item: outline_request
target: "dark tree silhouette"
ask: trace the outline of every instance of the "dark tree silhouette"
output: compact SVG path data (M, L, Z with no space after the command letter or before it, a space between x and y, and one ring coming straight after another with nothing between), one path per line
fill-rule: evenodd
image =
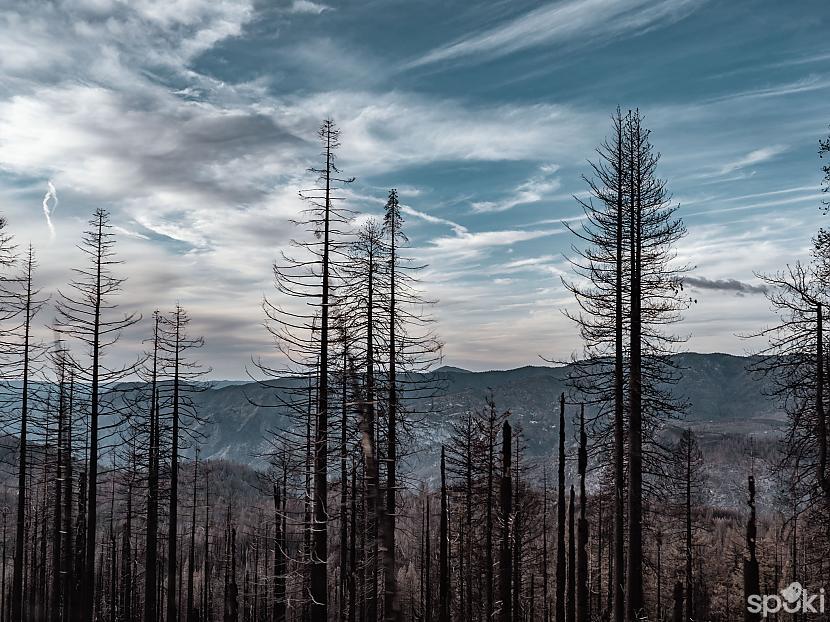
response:
M577 622L587 622L590 616L590 603L588 559L588 549L589 527L587 516L587 496L585 483L588 463L587 438L585 427L584 403L580 408L578 461L579 493L580 503L577 530L576 609Z
M746 551L747 555L744 559L743 566L744 578L744 603L747 603L750 596L760 594L760 582L759 563L756 555L757 545L757 530L755 496L756 492L754 475L750 475L748 479L748 495L749 517L746 528ZM760 618L760 614L752 611L746 606L744 614L745 622L757 622Z
M450 622L450 582L449 559L449 505L446 475L446 466L445 449L442 445L441 454L441 480L440 503L439 548L439 622Z
M511 464L512 450L512 430L508 421L504 421L502 428L502 461L500 491L500 512L501 524L500 560L499 564L500 572L500 584L501 618L502 622L511 622L513 618L513 602L512 593L513 567L512 535L513 511L513 493Z
M19 391L10 386L6 389L7 397L13 415L8 424L19 426L18 470L16 523L11 602L11 614L14 619L20 619L24 614L23 602L24 588L24 546L26 538L26 520L29 455L30 436L29 430L33 413L32 403L37 391L32 380L41 370L44 347L35 339L33 321L46 302L33 282L36 263L33 248L30 244L22 261L20 276L3 279L0 297L2 304L4 367L3 373L6 380L19 380L21 384ZM0 267L11 267L10 241L0 228Z
M136 366L107 367L103 360L107 349L116 343L121 332L139 321L141 317L135 313L116 316L114 298L121 290L124 280L113 275L113 267L119 263L115 256L115 237L106 210L97 209L79 247L89 261L88 267L74 269L75 278L71 281L67 292L59 291L54 330L69 339L78 341L86 348L88 360L79 362L75 374L77 380L89 384L89 428L86 497L86 508L84 544L85 548L78 607L79 619L93 620L95 616L95 559L97 547L98 473L101 445L107 438L101 437L100 418L103 411L114 412L109 387L133 371Z
M565 396L562 392L559 403L558 447L557 516L557 541L556 576L556 613L555 618L556 622L566 622L566 529L565 475Z
M322 122L318 135L322 146L321 166L308 169L317 176L318 186L299 193L310 206L303 213L303 224L310 239L292 241L298 257L283 256L273 269L276 289L281 298L278 304L264 300L267 325L279 351L287 360L287 368L278 368L259 362L258 369L272 379L262 384L277 390L291 384L298 395L298 380L305 380L309 389L307 396L287 404L281 403L307 419L310 482L307 560L310 568L307 601L312 622L326 622L328 614L328 517L329 415L333 406L331 367L337 355L333 346L335 317L333 313L337 287L342 281L341 270L345 253L349 211L335 205L344 198L337 195L337 188L354 180L342 177L336 162L336 152L339 146L340 132L331 119ZM293 303L308 302L315 311L310 316L301 309L283 307L282 303Z

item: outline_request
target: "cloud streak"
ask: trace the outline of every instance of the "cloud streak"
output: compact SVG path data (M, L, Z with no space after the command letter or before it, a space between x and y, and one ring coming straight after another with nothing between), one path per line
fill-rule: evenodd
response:
M55 229L51 218L58 204L58 199L56 190L51 180L47 182L48 189L44 196L42 203L42 207L46 222L50 232L50 238L55 239ZM50 206L50 200L53 204Z
M560 168L554 165L545 165L540 168L540 174L524 181L515 188L509 197L499 201L478 201L471 204L472 210L477 213L500 212L506 211L518 206L542 201L546 196L560 188L561 184L560 180L550 177Z
M720 174L723 175L770 160L783 153L788 149L785 145L773 145L754 150L742 157L727 163L721 167Z
M498 26L480 33L469 35L449 44L437 48L408 64L409 68L451 61L481 62L527 49L548 45L580 43L584 45L601 39L605 42L621 36L641 33L660 24L671 23L683 18L701 3L697 0L635 0L631 2L619 2L615 0L569 0L545 5Z

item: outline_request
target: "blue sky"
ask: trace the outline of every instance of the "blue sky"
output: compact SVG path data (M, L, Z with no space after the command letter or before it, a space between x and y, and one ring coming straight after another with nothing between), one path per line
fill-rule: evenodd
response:
M573 195L584 192L588 160L609 129L613 109L640 107L663 158L661 168L690 232L678 249L679 259L694 265L694 295L698 300L679 327L691 350L742 353L758 345L735 337L772 321L753 272L772 271L807 254L811 236L821 223L817 143L830 122L830 55L825 44L830 15L825 1L782 3L770 0L494 1L490 2L367 0L325 4L304 0L261 3L244 0L69 0L58 2L7 2L0 18L0 201L19 243L34 242L40 258L40 282L49 291L62 285L81 258L74 246L93 207L107 206L120 235L125 308L148 312L180 302L191 311L216 377L243 377L246 361L269 350L258 302L270 288L270 263L295 233L288 220L301 208L296 195L317 152L315 129L330 114L342 128L341 166L359 179L349 191L350 206L367 214L379 213L389 187L398 187L407 212L412 256L430 265L423 275L426 292L440 301L435 311L447 363L475 369L512 367L579 352L578 336L560 311L573 304L560 283L572 239L560 222L580 214ZM58 192L51 235L41 204L50 179ZM124 350L140 348L140 329L127 336Z

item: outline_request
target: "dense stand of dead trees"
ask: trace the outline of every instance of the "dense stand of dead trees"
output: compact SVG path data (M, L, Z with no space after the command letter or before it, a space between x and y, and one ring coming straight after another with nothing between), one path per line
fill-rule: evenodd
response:
M281 359L279 366L257 361L259 382L274 389L275 424L264 472L199 458L198 446L204 425L192 395L206 388L197 355L203 339L189 335L190 318L182 307L152 314L144 353L131 365L109 365L111 351L125 330L137 331L141 317L116 308L122 288L108 212L97 210L79 247L88 262L54 298L53 343L40 343L35 325L48 299L39 292L34 249L19 254L0 222L0 355L4 384L0 398L6 431L17 439L8 453L12 484L1 499L0 622L30 620L288 622L469 621L708 620L759 619L745 608L748 595L776 592L789 580L815 589L827 575L830 493L826 380L830 366L825 331L830 235L818 231L812 261L765 278L781 324L763 333L771 340L755 371L775 377L774 390L791 419L782 458L773 473L790 499L786 517L758 510L756 472L747 473L747 513L708 505L704 453L694 432L676 424L685 405L670 393L679 373L668 356L682 340L667 331L688 305L674 248L686 231L657 172L658 158L640 112L618 113L586 180L590 191L572 256L576 280L564 284L576 296L577 310L569 314L585 342L584 356L572 366L570 388L549 411L556 438L546 455L529 455L519 418L496 406L496 395L483 395L480 410L459 414L444 426L429 482L414 482L406 468L413 437L437 421L416 409L441 387L431 369L441 356L416 276L420 267L406 257L405 211L391 189L381 218L357 220L343 202L349 182L335 163L341 133L330 119L320 127L321 163L310 169L318 183L301 194L309 206L297 221L303 232L273 267L276 296L263 302L267 325ZM700 553L717 546L720 556Z

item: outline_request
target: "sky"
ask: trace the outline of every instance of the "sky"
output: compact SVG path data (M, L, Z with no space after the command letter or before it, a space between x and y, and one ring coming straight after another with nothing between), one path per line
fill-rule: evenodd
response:
M339 165L358 180L348 189L348 206L364 214L380 214L389 188L398 188L406 216L411 256L428 265L421 275L426 294L439 301L433 310L446 364L480 370L564 360L581 351L577 333L562 311L574 305L562 284L574 238L561 223L578 216L596 146L609 134L614 109L640 108L661 158L660 169L689 232L678 246L678 259L694 266L689 283L696 301L676 330L691 351L747 353L761 344L738 337L773 322L755 273L773 271L808 255L811 237L822 222L818 144L830 125L830 55L825 44L830 18L826 0L804 0L796 5L770 0L562 0L551 2L520 0L358 0L324 3L308 0L111 0L3 1L0 16L0 209L19 245L34 244L39 262L37 282L48 293L61 289L84 259L76 245L95 207L109 209L118 237L118 274L127 278L118 301L124 311L140 311L146 320L127 334L116 357L140 350L153 309L183 304L206 343L202 356L216 378L244 378L252 359L272 352L260 305L263 295L272 295L271 264L297 232L291 221L303 207L296 193L311 182L306 170L320 153L315 134L322 118L332 117L342 130Z

